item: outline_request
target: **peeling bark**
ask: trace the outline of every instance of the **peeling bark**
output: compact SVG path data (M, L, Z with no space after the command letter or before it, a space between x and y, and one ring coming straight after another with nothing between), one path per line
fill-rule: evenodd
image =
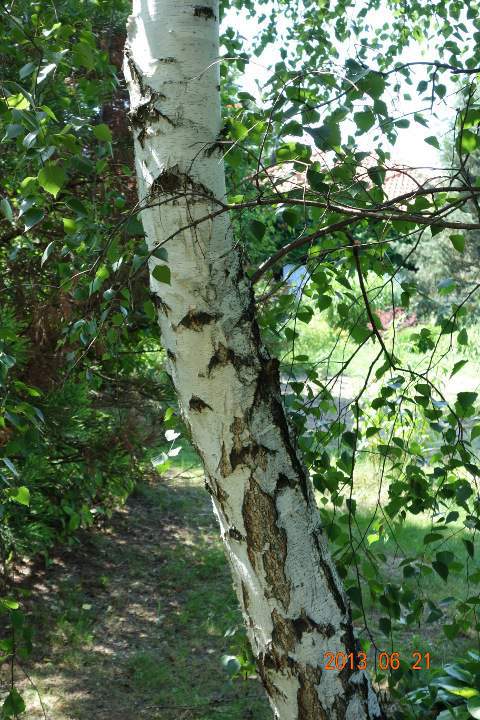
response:
M150 249L166 242L172 284L151 280L168 366L186 423L205 468L207 490L211 495L259 672L277 720L363 720L384 717L365 672L346 669L341 672L322 670L324 651L356 652L356 645L348 602L324 539L311 484L289 430L281 401L278 362L265 351L256 322L252 289L243 269L241 252L232 239L226 215L201 222L225 197L224 170L217 156L204 150L215 146L221 133L218 52L218 0L207 0L200 6L189 0L134 0L128 31L124 70L129 88L140 201L160 198L163 204L143 210L142 218ZM150 270L160 261L151 255Z

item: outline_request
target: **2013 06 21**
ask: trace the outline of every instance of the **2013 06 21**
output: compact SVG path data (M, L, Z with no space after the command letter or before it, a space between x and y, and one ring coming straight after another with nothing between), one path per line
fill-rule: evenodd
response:
M365 652L350 653L325 651L324 656L324 670L340 671L347 667L353 670L366 670L372 662ZM373 662L377 670L386 671L399 669L401 662L401 656L399 652L390 652L383 651L375 655ZM431 665L431 656L429 652L424 653L417 651L412 651L410 658L410 669L419 671L422 670L429 670Z

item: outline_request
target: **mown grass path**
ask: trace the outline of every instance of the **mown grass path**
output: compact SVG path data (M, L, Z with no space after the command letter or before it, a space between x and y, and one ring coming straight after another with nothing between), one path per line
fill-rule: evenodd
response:
M239 625L241 621L209 499L198 473L189 472L168 480L163 479L139 488L124 508L113 515L106 528L82 532L77 545L53 558L52 564L33 579L33 623L36 628L35 658L24 667L37 687L49 720L131 720L139 718L173 720L265 720L272 717L260 683L254 679L230 681L220 659L235 646L235 636L224 634ZM35 690L19 671L17 675L27 698L29 720L45 717Z

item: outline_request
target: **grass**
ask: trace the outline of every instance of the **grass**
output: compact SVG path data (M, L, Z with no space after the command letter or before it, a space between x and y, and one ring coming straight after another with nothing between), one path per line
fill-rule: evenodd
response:
M435 343L439 340L430 377L448 390L449 384L453 388L462 390L469 386L473 389L477 386L480 367L477 342L480 332L480 328L474 326L468 330L468 345L459 345L455 337L448 335L439 336L439 329L432 324L424 323L411 328L400 328L394 332L392 327L383 333L386 345L396 355L402 367L411 367L418 372L424 371L430 363L431 351L420 352L415 347L414 337L427 330ZM316 311L308 324L299 322L296 329L299 335L295 342L293 354L290 346L284 358L285 369L297 355L307 355L312 363L317 364L321 378L331 378L351 356L356 354L345 370L344 377L356 380L355 386L360 387L378 351L378 341L368 340L360 349L347 332L331 327L324 313ZM468 359L468 364L457 373L452 380L449 376L456 362Z
M77 546L53 559L48 569L37 578L36 603L32 608L32 624L36 627L35 658L24 667L40 692L50 720L129 720L133 717L168 720L194 718L198 720L270 720L271 713L263 691L257 679L232 680L222 665L222 657L239 652L244 640L242 622L214 517L198 466L185 473L180 466L190 467L194 457L187 451L171 473L171 478L140 485L123 510L116 512L105 530L88 529ZM27 698L29 720L44 717L36 692L26 679L19 679ZM7 688L8 676L2 677Z

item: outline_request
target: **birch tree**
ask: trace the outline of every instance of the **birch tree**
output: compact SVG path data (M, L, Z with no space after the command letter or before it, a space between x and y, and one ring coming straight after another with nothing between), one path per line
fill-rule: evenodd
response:
M129 89L140 202L146 207L141 212L150 250L151 283L168 364L185 422L205 468L206 484L219 523L236 590L262 681L278 720L381 718L382 712L365 671L357 665L357 646L348 602L325 541L310 480L293 441L280 399L279 362L265 351L256 321L253 293L244 269L239 241L231 235L227 214L215 212L225 199L224 169L215 145L221 128L219 84L218 1L206 0L201 6L190 0L161 0L155 3L135 0L127 28L124 70ZM321 669L324 651L342 651L356 660L340 672Z

